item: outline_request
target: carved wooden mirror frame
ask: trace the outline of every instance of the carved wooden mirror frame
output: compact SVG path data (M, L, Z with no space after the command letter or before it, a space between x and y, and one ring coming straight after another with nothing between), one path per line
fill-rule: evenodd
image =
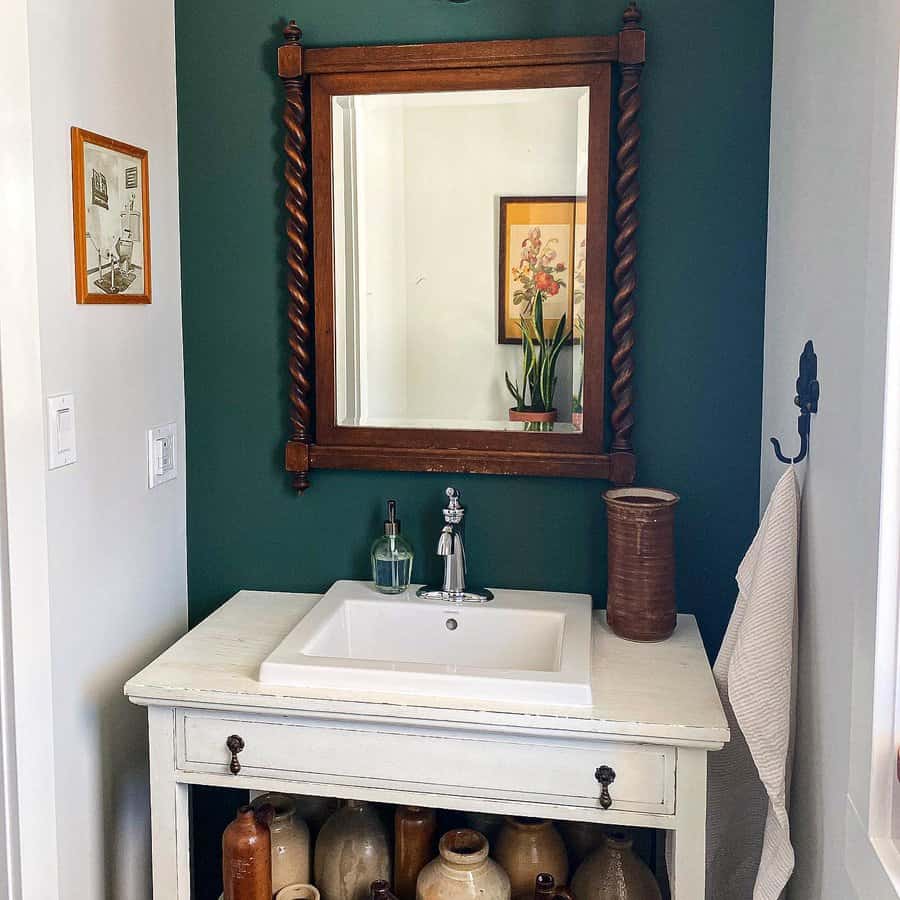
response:
M285 43L278 48L278 74L285 90L284 125L288 283L290 434L284 458L297 492L305 491L313 468L337 468L513 474L600 478L627 485L635 480L635 460L631 437L634 421L632 391L637 244L640 82L645 56L645 37L640 13L633 0L624 13L622 29L616 36L303 49L301 32L293 20L284 30ZM590 193L602 209L602 241L589 229L589 243L602 248L603 258L595 253L588 279L592 317L603 325L589 332L585 348L586 407L583 433L572 435L418 429L377 429L339 426L335 423L330 97L337 94L584 84L592 86L589 140L594 151L599 137L606 142L603 165L589 164ZM609 173L609 117L593 99L610 90L612 64L619 66L615 226L610 368L612 372L609 452L604 451L606 304L606 232ZM310 274L310 212L315 225L315 316ZM307 136L307 95L312 103L312 155ZM313 210L307 185L312 163Z

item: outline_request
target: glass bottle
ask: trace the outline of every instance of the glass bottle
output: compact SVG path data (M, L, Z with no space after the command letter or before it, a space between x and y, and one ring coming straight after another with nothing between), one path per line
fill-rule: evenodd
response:
M391 594L401 593L408 588L411 577L413 558L413 551L411 546L400 533L401 522L396 517L396 500L389 500L387 504L388 516L384 524L384 533L375 540L371 549L372 575L375 588L382 593Z

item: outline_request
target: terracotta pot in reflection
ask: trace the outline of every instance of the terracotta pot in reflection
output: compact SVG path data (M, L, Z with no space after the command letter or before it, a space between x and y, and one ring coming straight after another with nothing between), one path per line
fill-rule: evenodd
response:
M661 900L661 893L657 882L650 869L633 851L631 839L623 832L613 832L605 836L603 846L591 853L579 867L573 878L571 886L578 900Z
M508 817L498 836L494 857L510 877L513 898L532 897L537 876L543 873L551 874L557 884L567 884L569 869L566 848L560 835L550 820Z

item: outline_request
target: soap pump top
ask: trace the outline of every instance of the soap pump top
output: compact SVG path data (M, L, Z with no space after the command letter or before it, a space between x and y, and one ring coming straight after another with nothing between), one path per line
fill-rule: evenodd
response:
M395 537L400 534L401 524L400 520L396 518L396 501L392 499L387 501L387 518L384 523L384 534L389 537L393 536Z

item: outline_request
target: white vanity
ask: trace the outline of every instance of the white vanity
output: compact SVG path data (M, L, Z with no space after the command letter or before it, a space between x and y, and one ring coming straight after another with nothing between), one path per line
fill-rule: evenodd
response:
M420 608L411 590L407 598L419 627L438 629L421 643L428 654L447 652L442 640L465 639L473 615L494 616L497 651L507 643L507 627L519 628L522 641L531 640L535 661L523 682L495 688L491 700L472 701L451 686L462 677L502 682L506 669L486 673L477 654L455 665L421 662L371 666L371 652L351 653L341 629L348 625L342 603L355 601L352 584L339 582L329 595L343 588L349 595L316 608L317 595L241 591L125 685L130 701L149 707L154 899L189 900L189 788L196 784L304 794L665 829L675 835L670 875L674 900L700 900L704 897L707 752L719 750L730 735L694 617L681 615L673 638L658 644L635 644L617 638L607 629L603 612L593 612L587 659L572 627L559 630L558 668L566 674L555 681L541 660L540 643L560 620L535 623L556 602L556 614L591 621L576 596L496 591L496 605L469 609L436 603ZM281 686L264 680L289 678L277 665L290 664L302 646L310 660L328 658L345 676L313 679L314 686ZM385 612L372 608L352 613L375 628ZM527 694L527 679L551 685L550 692ZM409 651L380 647L381 659ZM582 663L590 694L580 693ZM576 699L580 705L560 706L559 697Z

